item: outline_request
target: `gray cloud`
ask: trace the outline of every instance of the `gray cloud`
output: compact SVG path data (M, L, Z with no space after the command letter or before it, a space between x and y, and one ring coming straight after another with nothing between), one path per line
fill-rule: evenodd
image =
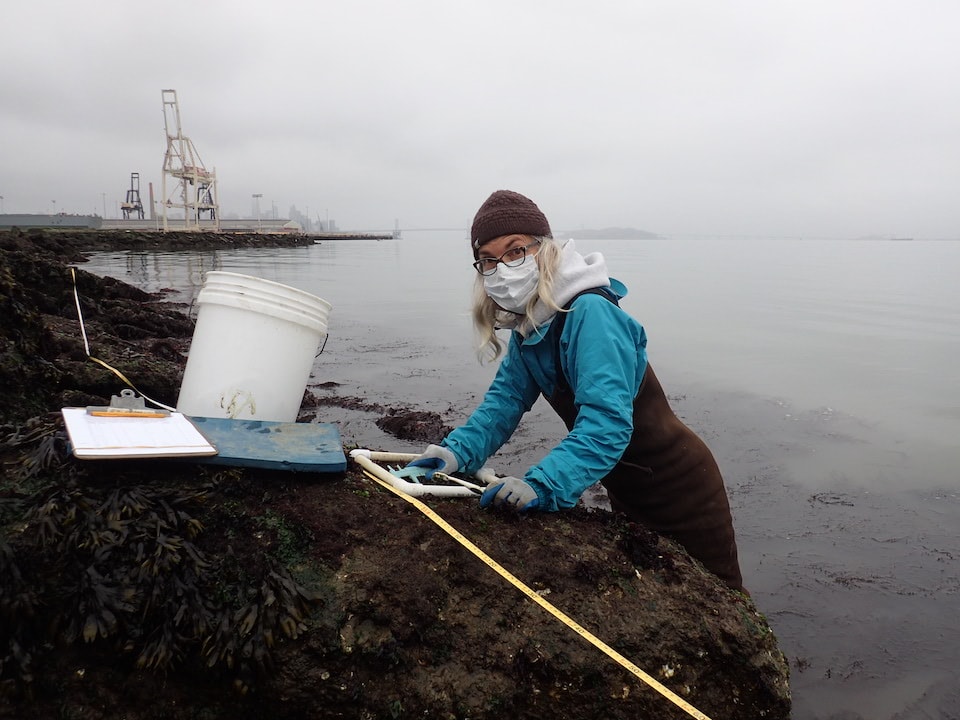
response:
M853 237L870 234L960 238L955 196L960 182L960 85L960 50L951 33L960 20L960 6L948 1L771 3L758 0L663 2L451 2L370 0L346 3L278 2L245 6L223 1L199 4L175 0L158 5L104 0L92 8L66 0L11 0L4 12L7 31L0 52L0 189L6 212L50 211L103 212L114 216L133 172L159 187L165 142L160 90L177 89L184 127L208 167L216 167L223 211L248 214L255 191L284 212L291 206L336 218L342 227L373 228L431 226L464 227L490 190L507 186L533 196L558 228L629 225L667 234L730 234Z

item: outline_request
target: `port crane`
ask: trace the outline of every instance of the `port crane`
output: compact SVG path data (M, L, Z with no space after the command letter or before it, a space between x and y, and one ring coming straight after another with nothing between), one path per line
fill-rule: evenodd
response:
M144 219L144 210L140 195L139 173L133 172L130 179L130 187L127 191L125 201L120 204L121 211L124 219L131 219L131 215L136 214L140 220Z
M162 190L163 229L168 231L170 210L183 210L183 228L189 230L211 229L219 231L219 212L215 170L206 170L192 141L183 134L176 91L172 89L163 89L162 93L164 120L167 143L162 178ZM167 187L168 177L172 185L169 194Z

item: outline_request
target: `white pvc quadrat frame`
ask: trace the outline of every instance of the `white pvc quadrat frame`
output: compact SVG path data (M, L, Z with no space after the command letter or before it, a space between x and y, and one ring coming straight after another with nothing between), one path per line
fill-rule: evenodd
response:
M451 498L468 497L476 497L486 487L449 475L439 473L435 475L456 484L448 485L429 485L408 481L389 472L379 463L408 463L420 457L420 454L375 451L357 448L349 453L352 460L379 479L407 495L415 497L426 495ZM497 478L496 474L492 469L484 467L475 474L475 478L486 485Z

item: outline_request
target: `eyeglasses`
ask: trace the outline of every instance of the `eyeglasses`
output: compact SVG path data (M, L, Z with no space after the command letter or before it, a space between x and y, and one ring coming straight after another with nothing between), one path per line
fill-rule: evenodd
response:
M490 276L495 272L498 264L502 263L508 267L516 267L523 264L527 256L528 249L540 244L541 240L536 240L524 246L518 246L510 249L497 258L481 258L472 264L478 273L483 276Z

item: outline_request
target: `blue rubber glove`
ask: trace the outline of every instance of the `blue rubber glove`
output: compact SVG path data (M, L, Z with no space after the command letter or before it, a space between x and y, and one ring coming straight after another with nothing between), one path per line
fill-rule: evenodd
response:
M486 508L492 505L509 507L520 513L536 509L539 505L539 498L535 490L526 481L513 477L508 476L499 479L489 484L481 496L480 501L481 508Z
M459 468L459 463L454 453L447 448L436 445L429 445L420 456L419 458L408 463L407 467L419 467L426 468L427 472L423 475L427 480L432 479L435 472L439 471L445 474L454 474Z

